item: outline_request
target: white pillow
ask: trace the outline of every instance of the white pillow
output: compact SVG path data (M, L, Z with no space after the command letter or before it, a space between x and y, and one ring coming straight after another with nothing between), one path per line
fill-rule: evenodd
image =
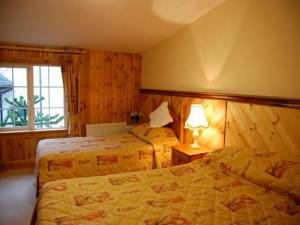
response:
M149 114L150 122L150 127L152 128L156 128L161 127L170 123L171 122L173 122L173 119L170 114L168 108L168 103L169 102L165 101L155 110Z

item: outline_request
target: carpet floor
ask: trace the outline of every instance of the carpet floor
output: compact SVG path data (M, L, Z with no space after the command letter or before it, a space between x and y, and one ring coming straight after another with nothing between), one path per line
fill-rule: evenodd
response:
M8 170L0 172L0 225L29 225L36 200L35 195L35 178L33 169L18 169L16 170Z

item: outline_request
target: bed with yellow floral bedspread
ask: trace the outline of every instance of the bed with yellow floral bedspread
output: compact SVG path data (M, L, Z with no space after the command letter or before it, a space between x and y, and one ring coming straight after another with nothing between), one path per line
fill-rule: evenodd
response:
M36 225L115 225L119 224L134 225L189 225L193 224L214 225L300 225L300 208L299 201L287 192L279 192L271 187L252 182L244 177L230 170L230 166L226 167L221 160L225 158L221 155L226 151L217 152L203 159L184 165L162 169L141 171L103 176L62 180L51 182L44 185L40 192L34 221ZM273 176L278 179L284 178L296 163L286 168L284 172L280 169L281 178ZM227 151L233 152L237 150L232 148ZM274 165L275 161L269 161L270 165ZM272 176L266 169L267 176ZM215 157L218 153L221 157Z
M128 133L104 137L79 137L71 138L49 139L40 141L37 148L36 172L38 179L38 185L39 187L48 182L61 179L103 175L140 170L150 169L158 167L168 167L171 163L171 146L178 144L178 141L173 131L169 128L149 128L149 124L143 124L133 128L132 133Z

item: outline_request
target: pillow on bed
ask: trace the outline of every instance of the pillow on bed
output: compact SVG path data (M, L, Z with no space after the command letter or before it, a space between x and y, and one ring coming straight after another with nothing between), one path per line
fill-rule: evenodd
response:
M167 167L171 166L171 158L172 146L177 145L179 142L174 132L171 128L167 127L155 128L151 128L150 129L149 124L143 124L133 127L131 131L131 132L136 135L136 136L149 143L153 146L155 159L155 166L158 167Z
M131 129L131 133L144 140L151 143L156 140L161 139L166 139L166 138L170 139L174 139L175 144L178 144L178 140L174 132L171 128L167 127L151 128L149 125L149 123L146 123L142 124L135 126Z
M168 103L169 102L165 101L155 110L149 114L150 122L150 127L155 128L164 126L174 121L173 120L173 119L169 112L168 107Z
M142 137L146 136L144 135L149 128L150 128L149 123L142 123L144 124L139 124L135 126L132 127L130 131L132 133L138 137Z
M219 167L224 172L237 174L253 182L274 190L283 194L287 194L291 197L297 200L300 200L300 154L287 154L280 152L261 150L249 148L235 147L226 147L223 151L221 150L214 152L204 159L204 163L214 167Z

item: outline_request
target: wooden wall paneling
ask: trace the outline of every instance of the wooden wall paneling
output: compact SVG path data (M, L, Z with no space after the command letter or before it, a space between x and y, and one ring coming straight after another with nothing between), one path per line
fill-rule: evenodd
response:
M171 101L171 107L173 112L177 115L181 112L184 121L186 120L190 109L190 105L194 103L199 103L204 105L209 125L209 129L203 129L200 134L199 141L202 145L213 148L220 148L224 146L233 146L250 147L260 149L268 149L274 151L284 151L292 154L299 153L300 145L300 117L299 100L294 100L259 98L259 104L245 103L241 103L238 101L247 101L247 98L243 99L243 96L236 96L237 102L224 99L207 99L201 98L185 97L184 93L162 92L160 91L142 90L140 100L140 111L144 113L148 122L148 116L150 112L164 100ZM190 143L193 141L192 132L185 128L184 143ZM262 104L266 101L266 106ZM280 106L272 106L279 104L280 102Z
M134 96L135 98L135 72L134 68L136 63L135 62L135 55L131 55L128 59L129 67L128 71L126 74L124 85L125 85L124 90L125 88L126 98L125 100L126 104L126 116L125 121L129 124L131 123L130 118L130 114L135 110L137 110L138 109L134 107L135 101L136 100L131 101L130 98L130 96ZM129 75L132 74L132 76ZM130 85L131 84L133 85Z
M129 88L130 91L128 97L128 102L129 102L127 114L127 123L129 124L133 122L130 119L130 114L133 112L138 111L139 94L139 90L141 82L141 56L138 54L134 54L133 56L132 54L130 65L130 72L132 75L133 76L128 76L128 80L126 81L128 89L127 87L126 92ZM132 84L132 85L128 87L128 84ZM132 96L133 96L133 98L129 97ZM130 98L132 99L130 102Z
M113 121L125 121L129 122L129 113L133 110L131 106L134 102L134 91L135 87L134 78L135 75L132 70L133 62L133 54L125 53L115 53L114 58L113 91Z
M140 101L140 112L143 112L144 117L142 122L149 122L149 114L154 110L164 101L168 101L172 111L178 119L182 118L184 124L189 114L191 104L203 104L205 108L207 118L210 126L206 129L201 129L199 137L199 142L204 146L212 148L220 148L224 147L225 120L226 105L226 101L221 100L199 99L200 98L181 97L164 95L150 94L141 94ZM185 129L184 131L184 135L178 134L179 138L183 136L183 140L180 140L180 142L188 143L192 143L193 141L192 131ZM176 132L179 128L175 128Z
M203 99L202 102L205 108L207 118L209 125L209 127L205 129L202 133L202 136L205 141L205 146L213 148L220 148L224 147L225 143L224 142L225 129L226 105L226 101L222 100L217 100Z
M134 96L132 100L131 107L129 114L133 112L138 112L139 110L140 96L141 98L140 93L141 78L142 68L142 56L139 54L134 54L132 60L132 71L131 73L133 74L132 79L133 87L131 88L132 92L132 96ZM128 123L131 123L130 119L128 116Z
M174 121L172 127L176 134L179 139L179 143L182 144L184 143L184 106L185 98L179 97L173 97L172 95L171 100L171 114L175 114L176 115L172 115ZM179 121L176 121L177 120Z
M126 62L126 60L127 56L123 53L115 53L114 58L114 63L113 84L113 117L112 122L124 121L126 113L124 105L125 101L126 95L123 82L125 78L126 74L126 70L128 70L128 66Z
M41 139L52 138L68 137L67 130L58 130L56 131L46 131L24 132L0 133L0 144L1 150L0 165L0 169L4 169L18 167L26 167L30 166L33 167L36 153L37 144Z
M132 71L132 65L133 61L132 58L132 54L128 54L127 57L124 58L124 67L122 73L121 81L120 83L121 87L120 98L122 103L121 104L123 107L123 114L119 115L123 120L127 122L128 120L131 108L131 102L133 101L130 101L129 96L133 96L132 93L133 85L135 85L131 82L129 81L131 80L129 77ZM122 100L122 95L124 95L123 98Z
M7 151L7 160L9 161L13 161L18 158L17 155L19 148L18 150L17 146L14 146L14 140L10 139L9 138L6 142L6 146L9 151Z
M7 161L2 157L4 156L4 152L3 149L5 149L4 144L3 140L2 142L0 138L0 162Z
M171 96L157 95L141 94L140 99L140 103L139 110L143 115L143 120L140 122L149 122L149 114L157 108L162 102L167 101L168 101L169 106L171 107Z
M140 99L139 110L137 110L143 114L143 119L142 117L141 123L149 122L149 115L152 111L153 106L152 105L152 95L148 94L142 94L140 95Z
M134 111L137 111L140 83L141 67L141 55L137 54L95 51L91 50L87 52L87 60L86 64L88 64L86 71L87 83L85 86L84 94L86 97L86 102L85 119L84 124L125 121L130 122L129 118L129 114Z
M134 111L138 111L140 82L142 58L140 54L120 53L91 50L85 52L80 52L81 58L79 82L80 93L79 94L80 116L80 135L85 136L85 124L126 121L130 123L129 114ZM12 143L6 135L0 133L0 142L1 146L0 153L0 161L1 165L7 164L12 165L14 162L20 166L25 162L18 159L33 160L35 156L33 149L40 137L27 136L33 132L20 132L16 142ZM0 49L0 62L51 64L59 65L62 55L70 54L70 52L61 51L57 52L37 51L14 49ZM15 138L17 134L8 134ZM44 138L51 137L47 134Z
M298 152L299 154L300 144L300 109L258 105L252 104L228 102L227 115L225 145L228 146L242 146L260 149L268 149L274 151L285 151L293 153Z
M133 79L134 86L133 93L134 91L133 97L134 95L134 100L133 107L130 113L136 111L138 111L139 107L140 99L140 88L141 82L142 64L142 57L140 54L136 54L134 55L133 66L133 72L132 70L134 81Z
M122 88L124 96L124 112L123 117L125 122L129 123L131 122L129 117L131 112L134 110L134 100L130 100L134 98L134 88L135 90L134 76L135 76L133 68L134 66L134 55L132 54L128 54L128 55L125 59L125 70L123 75L124 77L122 83Z
M40 138L34 137L30 137L32 138L27 138L29 139L25 142L27 143L25 151L26 151L25 154L25 160L32 161L36 160L35 159L35 151L31 150L34 149L35 149L38 143L39 139Z
M117 103L119 99L118 94L120 93L118 89L120 88L118 84L119 80L121 66L122 66L120 61L119 63L119 58L117 53L114 53L113 62L113 70L112 79L113 83L112 90L112 116L111 121L113 122L117 122L118 120L118 114L122 109L121 110L121 105ZM120 106L120 107L118 110L118 106Z
M105 55L104 60L104 100L103 117L103 121L108 122L112 122L112 116L111 114L113 110L113 104L112 100L113 98L112 94L113 86L113 79L112 79L114 68L114 62L113 64L114 57L114 53L110 52L105 52L104 55Z
M117 90L121 91L119 93L119 98L120 108L123 109L119 113L119 120L126 121L128 120L130 108L130 102L131 102L129 98L131 90L133 87L133 83L129 84L129 75L131 72L132 58L132 54L124 54L123 52L122 57L122 65L120 71L119 82L120 88Z
M159 107L161 104L162 103L166 101L168 102L168 106L171 107L172 102L171 100L171 96L165 96L153 95L152 98L152 111Z
M96 92L95 101L99 103L97 104L96 105L95 112L97 121L105 122L105 118L103 113L104 111L105 102L104 95L104 56L105 58L104 52L101 52L98 56L97 70L98 72L98 82L96 82Z
M90 123L94 123L95 119L95 85L97 77L96 67L95 63L96 65L95 59L96 61L96 54L94 51L90 51L89 54L89 87L88 91L89 99L89 121Z
M60 54L53 52L32 51L15 50L5 49L1 49L0 52L0 60L1 62L22 63L27 63L48 64L56 64L59 62L61 54Z
M91 50L83 51L78 51L81 56L79 83L80 92L79 97L80 108L79 123L81 127L80 132L81 136L85 135L85 125L92 123L114 122L125 121L130 122L128 114L134 111L138 111L139 95L142 58L140 54L121 53ZM48 64L59 64L62 56L70 54L70 52L62 50L48 52L43 50L39 51L14 49L0 49L0 62L10 62Z
M91 120L94 121L99 121L99 118L97 118L97 108L99 99L97 97L97 88L99 88L98 86L99 74L98 65L99 61L98 52L94 51L91 52L94 54L91 54L90 61L90 71L92 75L90 78L90 84L91 82L90 88L91 86L89 94L91 95L91 105L90 103L92 113L91 114Z
M8 139L7 142L7 146L10 151L8 151L8 160L11 161L17 161L26 159L25 154L26 150L26 146L28 146L24 144L27 142L27 138L24 138L20 139Z
M0 138L0 165L4 163L5 162L7 162L7 154L8 152L6 151L7 147L6 148L6 143L7 142L3 141L4 140ZM1 169L1 165L0 167Z
M103 116L101 115L103 111L104 104L103 99L103 76L103 72L104 56L103 52L97 52L93 55L95 56L94 66L95 72L94 81L94 96L95 94L94 103L94 110L95 120L101 122L103 122Z

